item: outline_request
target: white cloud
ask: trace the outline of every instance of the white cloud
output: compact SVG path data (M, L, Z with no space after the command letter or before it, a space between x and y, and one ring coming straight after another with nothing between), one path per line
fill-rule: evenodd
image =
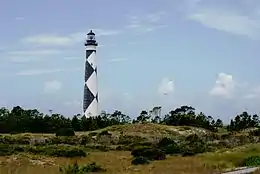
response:
M67 36L63 36L54 34L46 34L31 36L27 37L23 39L22 38L22 43L31 44L49 46L53 46L57 45L60 46L64 46L72 44L79 41L79 34L75 33L75 34ZM82 40L84 39L84 35L82 35Z
M61 90L62 86L62 83L58 81L54 80L53 81L49 81L44 83L44 93L54 93L60 90Z
M153 31L158 29L167 27L167 25L166 24L162 24L160 23L163 15L165 15L165 13L163 12L156 12L158 13L154 13L148 14L147 15L140 17L142 16L131 16L129 17L130 21L130 24L125 27L126 28L133 29L138 32L146 32Z
M15 74L17 75L24 76L39 75L52 73L61 72L72 71L76 71L80 69L77 68L73 68L75 69L34 69L24 70L17 73Z
M187 16L188 19L196 21L209 28L215 29L221 31L229 33L236 35L239 35L246 36L253 39L258 39L260 35L259 36L260 28L260 16L251 11L255 11L255 7L254 6L250 6L250 12L246 13L244 9L240 8L227 7L226 5L222 7L220 3L216 5L212 6L198 5L198 2L204 2L200 0L200 1L190 4L193 4L193 10L191 10Z
M115 59L110 59L109 62L118 62L127 61L129 59L123 58L113 58Z
M24 50L10 51L5 53L6 60L16 63L22 63L36 61L43 60L44 57L50 57L48 56L58 55L62 53L60 50L48 49L41 49L37 50Z
M76 44L82 42L84 42L84 40L88 31L84 32L77 32L66 35L60 35L52 33L53 34L44 34L32 36L27 37L22 39L20 43L31 44L38 46L68 46ZM120 31L114 30L95 29L93 29L97 36L106 36L115 35L120 33Z
M7 55L14 56L43 56L56 54L60 54L62 52L58 50L48 49L42 49L40 50L23 50L13 51L7 52Z
M226 98L231 98L235 89L235 82L232 76L232 75L227 74L223 73L219 73L218 76L218 77L213 88L211 89L209 93L213 96L218 96Z
M166 95L167 95L174 92L174 82L171 80L167 78L163 78L162 81L159 86L158 90L159 94Z

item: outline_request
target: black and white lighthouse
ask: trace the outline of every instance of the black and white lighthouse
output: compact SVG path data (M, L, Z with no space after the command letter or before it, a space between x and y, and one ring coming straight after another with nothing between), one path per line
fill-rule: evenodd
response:
M87 118L92 116L94 117L99 115L98 102L98 93L97 74L97 67L96 52L96 48L98 44L95 38L95 35L92 30L87 34L87 38L85 43L86 51L85 73L85 81L84 90L83 109L84 114Z

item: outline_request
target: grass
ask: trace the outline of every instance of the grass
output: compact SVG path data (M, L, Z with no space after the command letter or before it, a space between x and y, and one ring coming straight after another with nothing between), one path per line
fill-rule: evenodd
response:
M116 174L143 174L156 173L165 174L172 173L173 170L176 174L180 173L185 174L207 174L213 172L209 168L205 168L202 162L195 157L179 157L169 156L166 160L160 161L154 161L147 165L143 166L135 166L131 165L132 155L131 157L130 152L116 151L111 152L93 152L86 157L82 158L75 158L71 159L65 158L52 158L40 156L20 155L16 156L4 157L0 157L1 164L0 167L0 173L3 174L19 173L20 174L35 174L33 173L42 174L58 174L60 166L71 164L76 161L80 164L84 164L88 163L95 162L100 165L107 170L105 173Z
M228 168L232 168L241 167L244 159L245 159L251 156L260 156L260 144L251 144L243 146L242 146L231 149L223 149L216 152L210 153L206 153L198 155L197 157L207 165L209 166L220 170Z
M46 174L58 174L60 167L75 163L76 161L81 165L94 162L106 169L105 173L118 174L144 174L155 173L166 174L170 173L183 174L206 174L213 173L213 170L221 171L228 168L233 168L240 167L244 159L248 157L260 155L260 144L250 144L230 149L221 149L215 152L201 154L191 157L171 156L167 156L166 160L157 161L153 161L149 164L145 165L131 165L132 157L129 151L115 151L116 145L129 146L132 144L144 142L155 142L163 137L168 137L183 140L187 135L195 132L202 137L209 131L199 128L184 126L170 126L147 123L145 124L137 124L114 126L95 131L85 132L77 132L75 137L56 137L52 134L26 134L2 135L0 139L5 145L9 145L13 144L20 147L24 148L25 150L13 155L4 157L0 157L0 174L13 174L17 173L22 174ZM59 150L59 146L62 151L62 149L75 148L81 149L87 153L86 157L67 158L61 157L53 157L52 149ZM37 152L33 151L29 147L34 146L28 141L32 138L44 138L50 139L50 143L35 146ZM100 133L106 131L112 134L112 139L107 136L100 136ZM229 135L224 130L217 135ZM116 142L115 144L111 142Z

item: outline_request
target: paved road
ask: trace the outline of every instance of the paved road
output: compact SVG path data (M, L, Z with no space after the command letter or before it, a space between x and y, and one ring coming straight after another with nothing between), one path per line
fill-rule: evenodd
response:
M255 167L253 168L249 168L236 171L224 173L221 174L249 174L257 170L259 167Z

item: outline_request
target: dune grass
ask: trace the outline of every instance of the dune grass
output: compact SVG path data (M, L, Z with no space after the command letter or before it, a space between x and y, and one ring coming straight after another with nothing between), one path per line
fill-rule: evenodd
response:
M154 161L147 165L138 165L136 166L131 164L132 157L129 151L105 151L107 152L96 151L89 147L92 144L84 145L83 151L89 152L86 157L70 158L43 156L29 154L22 152L15 155L4 157L0 157L0 174L36 174L59 174L59 167L68 165L73 163L76 161L81 165L94 162L106 169L105 173L118 174L158 174L156 173L165 174L170 174L174 172L176 174L206 174L213 173L213 171L222 171L228 168L232 168L241 167L244 159L248 157L260 155L260 144L250 144L230 149L221 149L216 152L206 153L190 157L172 156L167 156L166 160L158 161ZM185 137L189 134L193 132L204 134L207 131L203 129L185 126L171 126L151 124L135 124L129 125L113 126L96 131L84 132L77 132L75 138L95 132L100 133L107 130L116 137L120 138L122 131L124 135L129 135L152 138L154 142L156 137L167 137L169 136L175 138ZM56 136L53 134L15 134L17 135L9 135L16 139L22 140L26 137L43 137L50 138ZM70 146L77 147L77 142L76 145L72 143ZM74 142L74 138L70 137L69 139ZM52 147L51 145L42 147Z
M200 154L201 155L197 155L197 158L201 160L206 165L214 168L220 170L230 168L242 167L244 159L245 159L252 156L260 156L260 145L259 143L257 144L250 144L243 146L238 147L231 149L222 149L216 152Z
M131 161L132 157L129 152L117 151L112 152L93 152L89 155L87 157L70 159L66 158L49 158L40 156L18 155L20 156L1 157L0 160L1 161L0 172L2 174L9 174L13 173L22 174L47 174L58 174L60 166L71 164L76 161L80 164L84 164L88 163L95 162L100 165L107 170L105 173L116 174L148 174L153 173L168 174L173 172L177 174L180 173L185 174L205 174L212 173L212 170L210 168L206 168L201 161L194 157L178 157L170 156L165 160L159 161L155 161L148 165L141 166L135 166L131 165Z

